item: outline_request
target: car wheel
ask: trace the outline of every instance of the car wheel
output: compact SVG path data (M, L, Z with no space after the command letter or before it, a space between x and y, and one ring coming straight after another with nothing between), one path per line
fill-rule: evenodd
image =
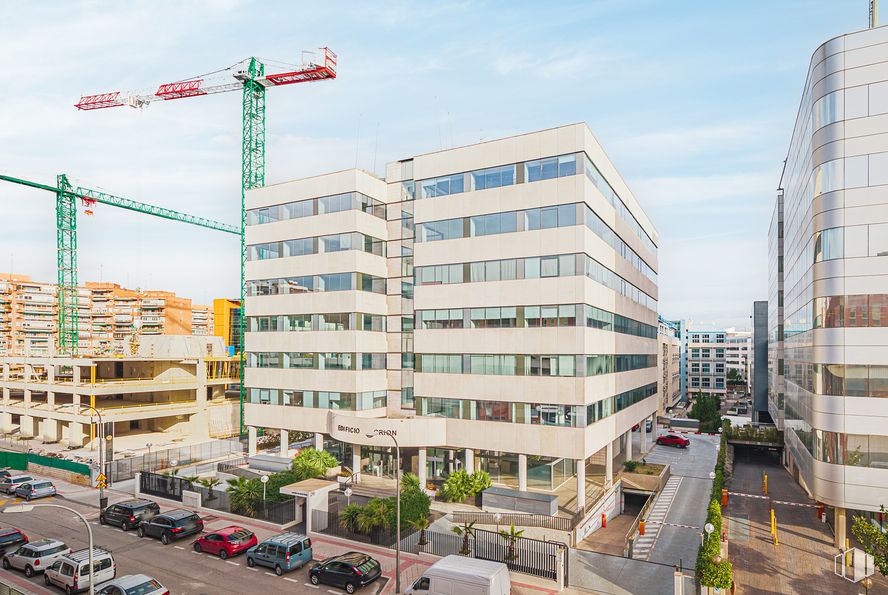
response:
M313 573L310 577L310 582L314 585L318 585L320 581L318 575L314 574Z
M279 565L275 565L274 570L276 575L281 576L283 573L283 568Z
M26 501L30 502L32 496L30 495L32 494L28 494L25 499L26 499Z
M69 585L65 587L65 589L66 595L72 595L74 592L73 588Z
M144 528L140 526L137 531L137 533L138 537L142 538L145 537L145 532Z
M8 559L4 557L2 563L2 567L5 569L9 570L11 567L11 565Z
M101 514L99 518L99 522L101 525L105 525L106 523L105 517L102 515Z
M255 562L253 559L253 558L248 557L247 560L247 566L251 568L252 568L255 566Z
M170 542L170 538L168 534L166 533L162 533L161 536L161 541L164 545L168 545Z
M198 553L200 553L202 552L202 548L200 544L200 543L195 542L193 545L193 550Z
M129 530L129 527L126 521L124 520L122 520L120 526L121 530L122 530L125 532Z
M218 554L220 558L224 560L228 558L229 556L228 552L224 549L220 549L219 554Z
M44 581L47 586L51 586L51 580L49 576L45 573L44 574Z
M34 573L33 569L30 565L26 565L24 572L25 576L29 578L33 577Z
M355 592L355 586L354 584L349 582L345 584L345 589L347 593L352 594Z

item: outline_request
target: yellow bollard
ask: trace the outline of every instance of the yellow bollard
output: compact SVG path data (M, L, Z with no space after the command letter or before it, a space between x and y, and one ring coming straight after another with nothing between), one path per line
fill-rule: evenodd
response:
M846 566L850 568L853 563L853 559L852 554L850 550L850 539L846 537L845 542L845 562Z
M768 494L768 478L767 474L764 474L763 479L763 493L766 497Z

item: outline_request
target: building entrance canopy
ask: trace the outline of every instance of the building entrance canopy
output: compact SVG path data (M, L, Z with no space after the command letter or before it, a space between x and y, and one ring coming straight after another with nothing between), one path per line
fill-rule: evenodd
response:
M372 446L391 446L392 442L389 436L393 436L401 447L423 447L442 446L446 444L446 422L445 418L423 417L416 417L408 419L370 418L331 413L328 419L328 433L334 439L348 443ZM366 434L372 434L373 438L368 438Z

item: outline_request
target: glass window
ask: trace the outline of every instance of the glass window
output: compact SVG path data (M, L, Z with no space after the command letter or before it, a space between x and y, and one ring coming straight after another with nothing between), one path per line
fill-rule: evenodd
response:
M559 258L555 256L549 257L540 257L540 277L555 277L559 275L558 265L559 267Z
M524 278L529 279L540 278L541 268L541 261L540 257L534 257L530 258L524 258Z
M474 190L481 190L515 184L515 173L516 169L515 165L508 165L506 166L496 167L472 172L472 184Z
M880 224L873 224L869 226L869 256L888 256L888 223L882 223Z
M524 211L525 221L525 230L537 230L541 228L541 209L537 208L535 209L529 209Z

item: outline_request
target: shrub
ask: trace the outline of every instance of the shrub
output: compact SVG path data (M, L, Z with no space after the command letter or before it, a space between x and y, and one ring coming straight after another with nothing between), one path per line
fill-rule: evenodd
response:
M634 472L637 468L639 464L637 461L629 460L628 460L623 463L624 469L628 472Z
M489 474L484 471L478 471L469 475L465 469L458 469L450 474L446 479L439 492L440 496L445 500L451 502L460 502L466 499L474 496L491 486L491 480Z
M492 481L488 472L481 470L472 473L470 477L471 479L471 495L473 496L478 494L491 487Z

